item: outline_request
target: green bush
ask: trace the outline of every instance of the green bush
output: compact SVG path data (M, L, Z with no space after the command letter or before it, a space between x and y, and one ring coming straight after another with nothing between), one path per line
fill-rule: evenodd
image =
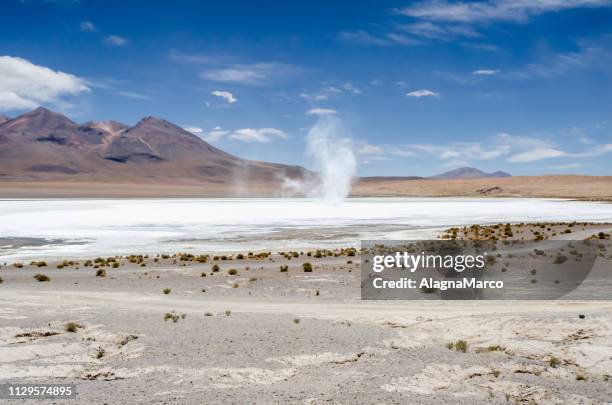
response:
M106 275L106 270L102 269L98 269L96 272L96 276L99 277L105 277Z
M308 262L304 262L306 263L303 263L303 271L306 272L312 272L313 270L312 264Z
M161 291L163 291L163 293L167 295L168 294L172 291L171 290L170 288L165 288Z
M239 272L235 269L229 269L228 272L229 275L237 275L238 273Z

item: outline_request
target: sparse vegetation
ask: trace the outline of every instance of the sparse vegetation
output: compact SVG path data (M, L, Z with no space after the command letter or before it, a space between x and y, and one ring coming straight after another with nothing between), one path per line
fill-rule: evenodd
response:
M312 272L313 270L312 264L310 262L307 262L303 263L303 271L306 272Z
M68 332L72 333L76 333L78 329L83 328L83 326L82 325L75 322L69 322L65 324L65 330Z
M106 270L102 269L98 269L96 272L96 276L99 277L106 277Z
M287 272L288 270L288 265L281 265L280 268L280 272Z
M295 318L293 321L294 324L298 324L300 323L300 319L299 318Z
M171 290L170 288L165 288L161 291L163 291L163 293L167 295L170 294Z
M229 269L228 272L229 275L238 275L238 273L237 269Z
M450 350L454 350L466 353L468 348L468 344L467 341L463 340L458 340L455 342L451 342L446 344L446 348Z
M50 280L50 279L47 275L39 273L38 273L33 276L37 281L42 282L49 282Z
M553 368L557 368L560 364L560 359L552 355L551 355L548 362L548 365Z
M225 314L226 316L230 316L231 315L231 311L229 310L225 310Z
M220 269L218 265L216 264L215 263L212 267L212 271L215 272L219 272Z

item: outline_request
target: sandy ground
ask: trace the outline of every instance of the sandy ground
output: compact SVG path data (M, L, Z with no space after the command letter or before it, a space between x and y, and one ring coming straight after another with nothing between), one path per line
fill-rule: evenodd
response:
M504 178L443 180L394 178L362 178L353 185L352 196L361 197L389 196L416 197L451 197L455 196L472 197L539 197L587 199L612 201L612 176L550 175L552 176L528 176ZM72 198L163 197L231 197L235 196L250 197L280 197L287 193L280 191L278 183L236 184L177 179L173 180L142 180L118 182L108 182L78 177L72 180L67 180L63 177L41 181L0 181L0 198Z
M33 381L77 384L79 403L296 403L501 403L609 403L612 393L612 301L494 302L360 301L359 255L317 258L301 255L290 260L275 253L270 257L196 262L171 257L165 259L141 258L146 267L120 258L120 266L84 267L84 261L58 269L55 262L42 267L26 264L21 269L8 264L0 269L0 383ZM462 339L468 344L466 352L446 347ZM314 271L306 274L301 267L304 260L312 263ZM79 325L75 332L66 331L65 324L72 321ZM32 277L39 272L51 279L40 283ZM610 269L610 258L599 265ZM288 265L288 272L280 272L280 265ZM104 278L95 274L105 268ZM213 271L213 263L219 264L219 271Z

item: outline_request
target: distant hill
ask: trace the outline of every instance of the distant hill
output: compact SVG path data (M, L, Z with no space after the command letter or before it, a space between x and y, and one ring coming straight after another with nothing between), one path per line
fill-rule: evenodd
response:
M245 188L265 184L279 184L284 180L302 178L311 174L302 167L248 160L227 153L209 144L200 138L172 123L159 118L147 117L132 126L113 121L77 123L62 115L41 107L12 119L0 118L0 179L15 181L57 180L64 181L121 182L162 182L168 184L179 182L204 182L218 184L237 184Z
M492 173L488 173L473 167L464 167L449 171L430 177L432 179L471 179L494 178L500 178L511 177L511 174L501 171L497 171Z

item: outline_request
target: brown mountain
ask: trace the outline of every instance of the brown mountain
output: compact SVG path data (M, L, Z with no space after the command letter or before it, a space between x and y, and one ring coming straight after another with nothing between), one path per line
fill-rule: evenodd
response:
M219 184L237 184L241 187L278 184L286 178L300 178L311 174L301 167L247 160L239 158L214 147L195 135L165 120L153 117L146 117L132 127L115 121L76 123L64 116L41 107L0 124L0 178L13 181L18 180L92 181L99 182L199 182Z
M445 172L435 176L429 177L432 179L474 179L495 178L499 178L510 177L512 176L508 173L500 171L488 173L473 167L462 167L457 169Z

